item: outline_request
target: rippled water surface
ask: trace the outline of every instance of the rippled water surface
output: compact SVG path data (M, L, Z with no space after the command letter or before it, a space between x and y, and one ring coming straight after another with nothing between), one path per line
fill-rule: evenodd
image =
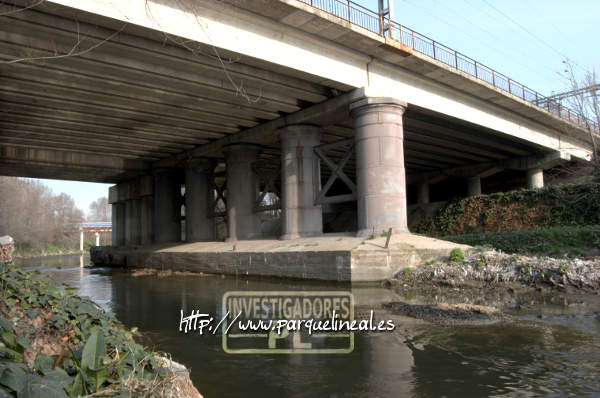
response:
M146 343L172 354L173 358L192 369L192 378L199 391L206 397L405 397L566 396L600 396L600 328L598 296L572 298L528 296L509 306L514 321L487 325L441 326L393 316L398 327L394 332L371 335L356 335L354 352L343 355L234 355L223 353L220 337L179 333L180 308L188 311L195 309L214 314L221 305L221 297L228 290L345 290L345 286L270 280L247 280L201 276L136 276L117 270L79 268L79 256L60 259L63 267L58 268L56 263L39 267L44 273L77 289L81 295L87 295L130 327L138 326L147 338ZM441 297L405 295L401 292L379 288L352 287L355 300L365 308L390 300L439 302ZM36 265L33 259L27 265Z

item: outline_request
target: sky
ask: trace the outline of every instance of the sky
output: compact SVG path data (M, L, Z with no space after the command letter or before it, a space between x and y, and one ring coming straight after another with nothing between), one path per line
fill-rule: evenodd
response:
M600 0L397 0L393 0L397 22L462 53L545 95L568 90L568 82L564 76L563 60L568 57L575 66L575 72L580 78L588 71L595 69L600 73ZM40 180L58 194L64 192L74 198L77 206L87 214L91 202L102 196L107 196L109 185L51 180ZM377 11L377 0L354 0L358 4Z

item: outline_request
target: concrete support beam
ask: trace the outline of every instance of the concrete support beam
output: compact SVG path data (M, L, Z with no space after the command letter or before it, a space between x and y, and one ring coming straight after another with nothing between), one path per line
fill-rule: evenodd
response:
M428 182L422 182L418 184L417 189L418 189L417 194L417 203L421 204L425 204L430 203L430 199L429 184Z
M544 187L543 170L542 168L534 168L526 170L527 182L527 189L538 189Z
M301 237L320 236L323 230L322 215L322 207L315 204L316 195L320 178L319 162L312 149L320 144L321 128L316 126L306 125L293 125L280 129L282 180L282 213L281 218L282 234L281 239L293 239Z
M261 238L261 222L258 214L254 213L253 209L258 195L259 185L258 178L252 169L252 163L256 161L261 150L260 146L249 144L234 144L224 148L227 166L227 198L228 238L230 241Z
M154 176L154 213L153 217L154 225L154 239L156 243L181 242L181 177L178 169L156 169Z
M481 177L477 176L473 176L468 178L468 185L467 189L468 193L467 192L468 197L477 196L481 195L482 191L481 190Z
M403 141L403 116L407 103L391 98L366 97L350 104L350 112L355 122L358 221L358 236L367 236L373 233L378 234L392 227L395 232L408 232L407 222L406 193Z
M214 219L208 216L209 204L211 200L210 196L213 192L209 187L209 178L215 166L215 161L208 159L199 158L188 160L187 165L185 178L186 234L186 242L208 241L215 240L216 236L215 230Z

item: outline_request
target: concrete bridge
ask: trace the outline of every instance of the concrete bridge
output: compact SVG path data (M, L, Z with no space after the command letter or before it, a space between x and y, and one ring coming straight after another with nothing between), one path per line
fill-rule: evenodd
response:
M345 203L356 203L357 234L362 237L393 229L395 234L407 232L407 203L426 203L456 194L480 195L483 188L504 189L507 176L521 176L527 187L543 187L543 170L568 161L588 161L592 150L591 134L599 134L598 126L498 72L378 14L347 1L319 0L202 1L198 0L49 0L42 2L0 1L0 174L115 183L108 197L113 206L114 247L153 247L157 244L216 240L215 218L226 217L229 242L262 238L260 213L281 208L281 239L318 237L323 234L323 214L337 211Z

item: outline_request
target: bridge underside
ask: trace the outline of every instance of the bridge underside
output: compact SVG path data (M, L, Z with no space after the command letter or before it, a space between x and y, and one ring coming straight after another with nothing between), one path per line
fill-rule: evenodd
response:
M236 142L247 142L264 145L259 158L276 167L281 156L277 129L290 122L323 126L322 144L354 136L354 126L347 109L353 88L309 74L143 28L45 2L42 6L4 16L0 29L0 90L0 175L118 183L150 171L153 166L179 166L189 153L223 159L221 146ZM409 104L404 119L404 150L406 170L409 175L548 152L544 147ZM354 176L355 161L353 156L345 165L346 174ZM333 150L331 157L338 160L344 155Z

